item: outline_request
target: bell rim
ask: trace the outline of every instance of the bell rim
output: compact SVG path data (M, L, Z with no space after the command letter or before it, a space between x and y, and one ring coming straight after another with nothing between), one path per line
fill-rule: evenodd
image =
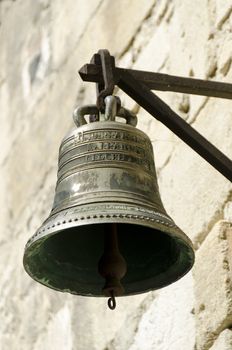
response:
M162 231L165 234L178 241L178 244L185 249L184 255L188 256L188 264L185 265L181 272L173 278L167 283L162 283L158 286L146 289L141 291L128 293L128 292L123 296L135 295L144 293L162 288L173 283L181 278L190 271L195 261L195 257L193 245L189 237L166 215L157 213L163 220L158 219L151 221L147 215L134 214L134 217L129 214L112 214L112 217L108 214L104 215L104 214L95 215L95 219L87 214L88 218L84 219L84 214L76 221L77 217L72 219L66 214L67 218L64 223L61 223L58 218L64 215L64 211L66 213L71 210L67 209L55 215L49 216L47 220L44 223L29 240L26 245L23 262L26 272L36 281L46 286L61 292L67 292L71 294L92 297L100 297L103 295L97 294L83 294L83 292L78 293L78 291L72 291L68 289L60 290L60 289L43 282L34 275L29 266L30 253L39 242L43 243L43 240L51 237L64 231L69 228L92 224L104 224L108 223L131 224L139 225ZM151 211L150 208L141 208L145 211ZM168 273L172 276L172 270ZM145 281L152 280L152 277ZM164 222L164 218L168 219ZM56 218L56 225L54 222ZM54 223L50 226L52 222ZM136 282L134 284L136 287Z
M157 224L164 228L175 229L175 233L186 241L193 249L193 245L190 239L174 222L166 213L157 211L148 206L142 205L139 208L131 203L125 204L126 203L103 202L95 203L77 205L66 208L54 213L52 212L35 233L28 241L25 248L31 245L35 241L51 234L54 234L66 229L79 226L102 223L119 223L138 224L146 227L155 228L153 224ZM103 211L101 214L97 214L93 211L98 204L98 211ZM137 214L125 213L125 212L136 210ZM163 231L171 236L173 234L168 230ZM84 214L88 211L92 209L92 214ZM114 207L114 212L110 212L109 208ZM107 214L104 215L104 210L109 210ZM59 217L66 218L61 220ZM78 215L75 211L80 212Z

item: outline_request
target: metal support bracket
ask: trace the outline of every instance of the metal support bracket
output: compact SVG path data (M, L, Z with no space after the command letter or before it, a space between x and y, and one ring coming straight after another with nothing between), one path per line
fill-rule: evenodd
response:
M164 102L149 90L172 91L199 95L232 99L232 84L202 80L190 78L179 77L158 73L119 68L114 66L114 57L110 55L107 50L100 50L98 54L93 56L96 58L89 64L85 64L79 71L82 80L97 83L98 89L98 99L99 107L102 108L101 96L105 96L108 94L112 94L114 85L116 85L120 88L155 118L165 125L223 175L232 182L232 161L200 134L191 126L177 114Z
M105 49L101 49L103 50L99 50L97 56L96 54L92 57L91 62L101 69L102 77L101 81L97 82L96 81L96 86L97 100L96 104L100 111L104 111L105 105L104 100L106 96L111 95L113 94L114 86L115 86L114 79L114 75L115 61L114 57L110 55L109 51Z

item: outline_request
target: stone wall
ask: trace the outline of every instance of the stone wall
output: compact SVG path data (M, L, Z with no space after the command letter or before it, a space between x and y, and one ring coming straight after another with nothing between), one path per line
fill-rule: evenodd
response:
M228 82L232 82L232 0L142 0L66 0L0 0L0 102L1 118L0 137L2 146L0 156L1 187L0 284L0 349L37 350L59 349L72 350L227 350L232 349L232 284L231 280L232 246L232 186L227 180L203 160L165 127L146 113L129 98L118 92L125 106L137 110L139 117L139 127L151 137L154 148L160 191L165 208L175 221L193 240L196 251L196 262L193 271L178 282L157 292L119 300L117 310L113 313L106 308L105 301L71 296L50 290L36 283L25 274L22 264L22 258L25 243L49 213L53 199L56 176L58 148L62 138L72 124L72 111L75 106L96 101L94 85L83 83L76 72L99 48L107 48L116 58L119 66ZM228 100L164 92L158 94L179 114L228 156L232 158L232 102Z

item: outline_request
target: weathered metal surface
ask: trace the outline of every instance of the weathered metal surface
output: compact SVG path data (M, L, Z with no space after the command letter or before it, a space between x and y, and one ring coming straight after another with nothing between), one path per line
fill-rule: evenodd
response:
M126 295L132 295L163 287L179 279L192 267L194 260L194 254L191 242L167 214L160 199L155 170L152 145L146 134L131 125L114 121L104 121L94 122L77 127L67 135L60 146L58 176L53 208L48 218L28 242L26 248L24 258L24 266L28 273L37 281L56 290L90 296L102 296L102 288L104 281L97 270L99 260L104 250L104 241L107 225L116 224L119 249L127 264L127 272L122 281Z
M200 79L185 77L174 76L166 74L153 72L143 71L131 69L127 69L115 67L114 72L114 81L117 86L118 77L125 72L132 74L133 78L142 83L151 90L170 91L198 95L222 98L228 99L232 99L232 84L228 83L213 81L208 81ZM78 71L83 81L93 82L103 84L103 74L101 65L93 64L86 64Z
M109 50L103 49L98 51L98 55L94 55L91 60L92 63L99 64L102 68L102 72L103 80L101 83L97 83L96 85L97 99L96 104L98 108L100 111L104 111L105 105L104 101L105 97L112 95L113 93L115 83L114 82L114 76L115 62L114 57L110 56Z

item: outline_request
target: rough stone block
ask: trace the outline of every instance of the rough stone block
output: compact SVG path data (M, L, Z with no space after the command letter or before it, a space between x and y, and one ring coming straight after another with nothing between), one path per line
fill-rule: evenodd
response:
M172 21L169 25L170 59L169 58L170 71L174 74L181 74L186 75L186 72L191 72L197 78L203 78L208 75L208 73L211 69L210 67L214 65L214 57L213 53L215 48L211 46L208 40L211 29L211 19L212 21L211 8L207 1L197 0L193 2L189 1L184 2L179 0L175 2L175 6Z
M154 33L152 37L148 43L146 47L144 47L142 52L139 56L138 60L136 61L135 68L136 69L151 71L159 71L163 65L168 56L170 48L167 27L164 23L157 28L155 28Z
M138 128L142 130L147 134L151 141L153 146L156 170L158 172L167 164L174 149L176 145L178 145L180 141L171 131L160 122L156 120L146 112L144 110L140 109L138 113Z
M223 32L220 42L218 50L218 68L221 74L226 75L228 72L231 66L232 56L232 37L231 33L227 33Z
M194 303L193 286L193 281L191 273L174 284L147 296L143 303L131 313L124 323L112 342L106 347L110 350L149 350L153 349L158 350L168 349L173 350L180 350L184 349L193 350L195 342L195 329L194 316L191 311Z
M227 329L223 331L222 331L218 338L216 340L214 344L210 349L211 350L231 350L232 348L232 331L231 329Z
M231 275L232 267L231 263L232 251L232 224L225 221L221 221L216 224L203 243L197 252L196 257L196 262L194 268L195 290L196 304L195 308L196 322L196 329L197 349L201 350L205 350L210 347L217 336L222 330L231 325L232 321L232 286Z
M224 23L227 18L228 20L228 18L232 11L232 5L230 0L216 0L216 24L218 28L221 28L222 24Z
M228 221L232 222L232 201L228 201L225 206L224 209L224 219Z
M228 200L228 196L231 190L231 183L218 172L188 146L181 141L176 146L168 162L160 171L158 179L162 199L166 209L169 214L176 222L194 241L197 245L199 241L203 240L214 222L223 218L222 207ZM193 125L194 128L223 152L230 158L232 150L231 125L231 112L229 106L230 101L222 100L210 100L201 111L196 121Z
M89 60L95 52L102 48L107 48L114 54L120 54L124 51L141 24L142 20L146 17L155 1L151 0L144 2L137 0L133 1L133 7L129 0L122 0L115 2L107 0L101 2L96 0L89 1L83 6L83 1L78 1L73 10L73 1L70 0L71 6L65 6L65 11L62 1L55 2L56 11L59 15L56 20L58 25L54 30L53 38L55 45L55 66L59 65L67 56L67 49L70 50L69 42L74 49L77 47L78 55L83 57L82 53L90 52ZM82 18L81 9L83 12L83 19L80 24L80 28L77 28L78 24L75 18ZM70 28L68 31L63 32L64 20ZM77 37L81 36L78 43ZM74 35L78 30L78 36ZM72 50L69 55L73 55ZM60 41L60 33L62 35ZM70 24L71 17L71 26Z
M56 69L66 60L68 56L73 54L73 51L79 43L81 37L86 30L88 30L88 23L90 23L95 15L101 2L100 0L92 0L84 2L80 0L77 1L69 0L64 3L62 0L51 1L51 15L53 23L51 30L51 38L53 50L53 64Z
M52 318L51 318L46 326L45 330L43 333L43 337L41 336L34 345L33 348L35 350L39 350L47 348L48 349L52 348L56 349L60 349L73 350L72 322L71 324L71 312L67 304L62 308L58 312L53 314Z

